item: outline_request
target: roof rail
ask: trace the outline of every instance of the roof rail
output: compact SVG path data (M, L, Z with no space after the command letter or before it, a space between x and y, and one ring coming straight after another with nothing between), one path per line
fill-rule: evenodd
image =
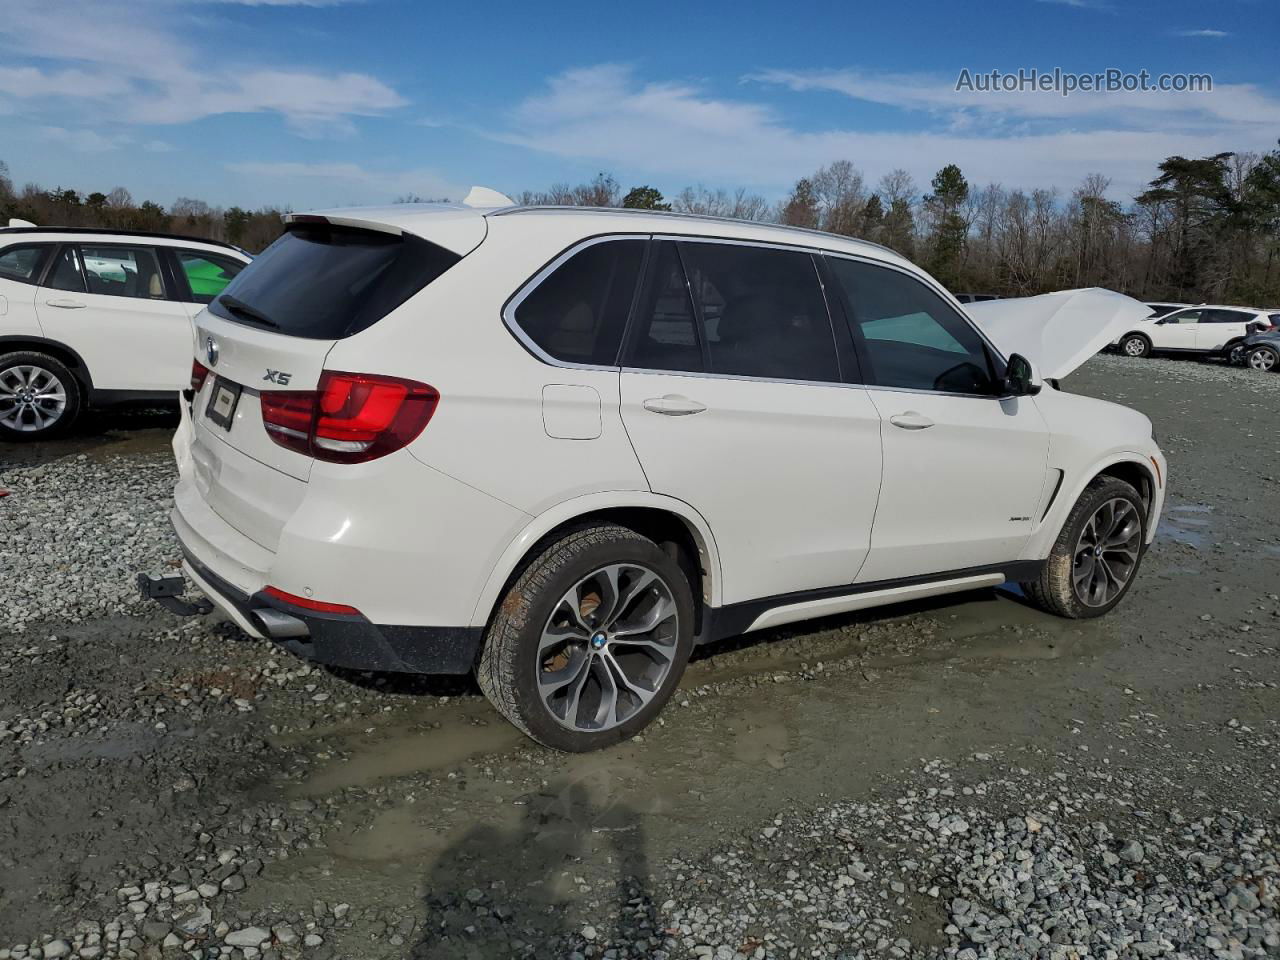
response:
M903 255L885 245L858 237L849 236L816 229L766 221L673 211L663 211L641 208L602 207L581 205L515 205L487 212L490 216L501 216L544 211L582 213L602 213L628 215L648 215L683 220L742 224L846 241L850 241L885 251L899 257Z
M177 240L217 246L233 250L247 256L251 256L247 251L233 244L223 241L189 235L122 229L91 227L56 227L12 226L0 228L0 236L49 233L54 234L71 234L114 235L145 238Z

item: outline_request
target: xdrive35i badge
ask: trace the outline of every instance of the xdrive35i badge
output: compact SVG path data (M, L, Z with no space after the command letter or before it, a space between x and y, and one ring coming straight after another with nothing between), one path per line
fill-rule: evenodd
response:
M211 335L206 342L206 354L209 366L213 367L217 365L219 354L219 348L217 343Z

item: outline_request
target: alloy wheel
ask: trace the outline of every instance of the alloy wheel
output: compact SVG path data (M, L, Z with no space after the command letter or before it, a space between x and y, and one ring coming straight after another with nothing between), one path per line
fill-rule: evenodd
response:
M1227 359L1229 364L1236 365L1243 363L1246 349L1243 344L1237 344L1229 351Z
M1139 337L1134 337L1124 342L1124 351L1128 356L1135 357L1141 357L1145 351L1145 344Z
M601 567L577 582L559 599L541 634L536 662L538 692L546 708L560 725L580 732L600 732L619 726L645 707L659 693L675 662L679 633L679 613L671 588L658 573L638 563L627 562Z
M1276 352L1267 348L1255 349L1249 356L1248 360L1249 366L1253 369L1263 371L1269 371L1274 369L1277 364L1278 356Z
M51 428L64 416L68 404L67 389L57 375L42 367L30 364L19 364L0 371L0 425L19 432L37 432Z
M1128 499L1114 498L1102 504L1087 521L1078 539L1073 556L1072 582L1075 594L1081 603L1091 607L1102 607L1116 598L1125 588L1137 567L1141 552L1142 522L1138 509Z

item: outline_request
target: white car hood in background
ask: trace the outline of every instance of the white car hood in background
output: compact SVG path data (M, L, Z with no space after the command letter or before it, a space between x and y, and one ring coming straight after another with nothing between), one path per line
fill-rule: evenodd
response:
M1065 377L1107 345L1132 328L1133 324L1151 315L1151 308L1132 298L1100 287L1056 292L1034 297L1005 299L966 304L963 308L1006 356L1017 352L1034 362L1041 377L1055 379Z

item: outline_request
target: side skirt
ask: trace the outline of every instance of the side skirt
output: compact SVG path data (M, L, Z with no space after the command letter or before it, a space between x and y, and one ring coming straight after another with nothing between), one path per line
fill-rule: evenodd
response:
M997 586L1006 582L1023 582L1037 579L1046 561L1036 560L969 568L912 577L836 586L767 597L718 607L704 606L701 631L695 642L702 644L753 631L799 621L951 593Z

